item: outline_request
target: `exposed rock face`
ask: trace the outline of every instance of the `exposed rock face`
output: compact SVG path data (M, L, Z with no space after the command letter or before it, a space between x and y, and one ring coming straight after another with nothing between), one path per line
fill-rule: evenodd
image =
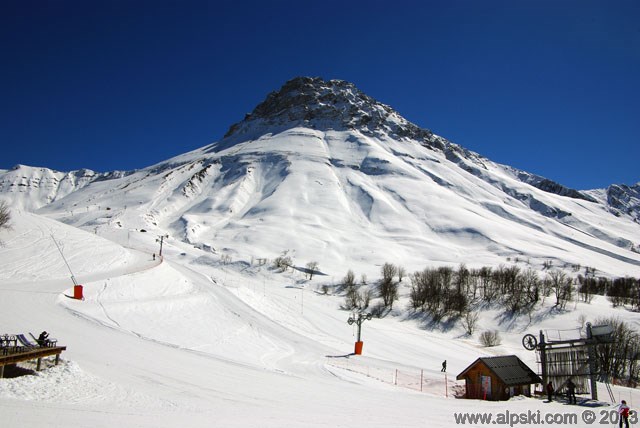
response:
M614 184L607 188L607 202L612 209L617 215L624 214L629 215L639 222L640 222L640 182L632 186L628 186L623 184L619 185Z
M532 185L537 188L546 192L577 199L582 199L591 202L596 202L595 199L587 194L574 189L569 188L558 183L543 177L521 171L518 171L518 178L522 181Z
M390 107L381 103L361 92L351 83L340 80L325 81L321 78L297 77L284 84L280 90L272 93L240 122L232 125L224 138L240 135L256 127L302 126L323 130L331 129L338 130L357 129L366 135L377 136L385 134L393 138L410 138L423 143L441 145L431 131L423 129L409 122Z

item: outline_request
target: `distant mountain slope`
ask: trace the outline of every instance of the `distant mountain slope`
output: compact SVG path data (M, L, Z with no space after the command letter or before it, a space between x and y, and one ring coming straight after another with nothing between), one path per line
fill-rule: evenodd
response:
M371 99L348 82L297 77L269 96L216 143L135 172L102 174L87 172L67 174L23 167L0 174L1 196L79 227L142 228L169 234L176 239L221 253L268 258L290 249L302 264L314 259L337 268L375 266L386 261L385 253L401 254L402 260L390 260L414 269L436 263L498 264L517 259L537 267L550 260L560 266L586 265L617 275L640 274L640 255L636 251L640 241L638 187L612 186L606 191L578 192L544 178L493 162L409 122L392 109Z
M86 169L68 172L61 172L42 167L33 167L21 165L17 165L10 170L0 170L0 193L10 200L12 204L30 210L34 210L62 198L71 193L83 188L92 182L111 179L128 174L116 171L107 173L99 173Z

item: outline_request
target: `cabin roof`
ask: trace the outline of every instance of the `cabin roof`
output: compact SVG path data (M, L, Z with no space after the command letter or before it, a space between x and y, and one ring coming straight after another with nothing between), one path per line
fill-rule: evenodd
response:
M541 378L535 373L523 362L516 355L508 355L510 356L480 357L458 375L456 379L461 380L465 379L467 372L478 364L483 364L497 377L506 385L510 386L530 384L542 383Z

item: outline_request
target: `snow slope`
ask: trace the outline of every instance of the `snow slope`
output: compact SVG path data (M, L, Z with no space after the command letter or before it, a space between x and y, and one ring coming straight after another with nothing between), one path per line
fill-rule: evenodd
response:
M322 294L318 289L322 280L306 281L301 273L281 274L246 259L224 264L205 251L187 246L168 246L162 263L149 257L158 245L138 231L133 242L138 247L148 246L146 253L124 248L91 233L77 230L32 213L15 216L12 230L3 233L4 246L0 250L0 259L19 254L23 264L3 263L0 269L2 305L0 320L5 332L49 331L68 347L62 364L31 376L0 380L0 406L6 426L181 426L344 426L362 423L374 426L443 426L453 424L453 413L461 408L459 400L445 396L444 377L439 371L441 360L448 359L450 394L455 383L453 377L478 356L516 352L535 368L534 356L519 345L521 334L542 328L551 330L577 326L578 313L592 318L610 310L606 301L576 304L575 310L556 314L550 305L541 309L534 329L524 319L503 322L499 313L483 311L482 326L501 328L505 344L496 348L481 348L474 338L465 338L460 328L430 329L419 320L400 315L364 323L365 355L352 357L354 330L345 322L348 314L338 309L343 297ZM581 411L561 404L549 404L533 399L518 399L509 403L464 402L464 410L497 412L505 410L554 412ZM52 252L53 242L43 231L52 231L60 242L78 281L84 285L85 301L67 299L72 284L61 256ZM636 392L620 388L615 393L639 403ZM424 377L423 393L411 385L422 369ZM636 314L618 310L619 314L637 325L640 319ZM17 269L26 274L18 279ZM74 254L86 254L80 260Z
M603 315L616 315L638 328L640 315L597 298L590 304L573 302L562 312L546 301L531 317L509 317L493 306L482 308L479 329L499 329L503 345L484 349L456 323L433 324L407 310L409 281L401 283L401 298L389 316L363 324L364 356L351 355L356 332L346 321L350 314L340 309L344 299L336 287L349 268L375 282L385 261L400 265L410 273L430 266L466 264L471 267L507 264L538 268L547 261L564 270L576 265L595 267L602 276L640 275L640 230L632 215L611 212L603 193L559 190L540 180L473 154L405 121L391 109L357 93L350 84L312 81L285 85L286 91L270 97L221 141L138 171L100 175L79 183L42 169L23 167L0 173L0 196L12 205L12 229L0 231L0 333L38 332L45 329L67 347L62 364L33 375L0 380L0 413L3 426L171 427L180 426L282 427L387 426L450 426L456 411L582 412L585 408L518 398L506 403L455 400L456 375L481 355L517 354L535 369L535 355L520 346L521 335L546 330L548 335L578 335L580 314L592 321ZM280 274L270 262L281 253L292 257L294 268ZM640 404L637 392L616 386L617 397ZM84 288L84 301L72 300L72 275ZM311 281L303 274L307 262L318 261L318 270ZM439 372L443 359L448 361L449 375ZM611 409L603 401L595 409Z

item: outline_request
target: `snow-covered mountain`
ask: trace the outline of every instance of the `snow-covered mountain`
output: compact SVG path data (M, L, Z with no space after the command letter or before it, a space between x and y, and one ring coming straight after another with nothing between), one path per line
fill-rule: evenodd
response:
M430 265L453 264L482 265L517 264L520 268L589 266L609 275L640 275L638 185L580 192L491 161L416 126L345 82L298 78L271 95L218 142L140 170L102 174L86 171L66 173L23 166L0 172L0 199L11 202L11 228L0 230L0 334L48 331L66 348L59 366L45 359L38 375L0 379L0 409L3 425L32 428L49 426L196 427L336 427L366 423L370 427L407 426L452 426L457 412L572 415L585 422L584 412L612 415L620 398L640 400L638 390L613 385L614 399L599 382L599 401L585 401L584 407L518 396L505 403L453 398L465 386L454 377L478 357L515 354L536 371L536 353L522 348L522 335L543 330L549 340L580 337L586 321L595 322L604 315L620 318L638 331L640 314L624 305L613 307L604 295L558 308L546 295L526 314L508 313L503 305L475 302L471 309L477 317L476 333L469 334L457 314L440 321L410 308L411 280L399 281L399 299L387 316L367 320L363 331L364 355L352 355L357 332L349 322L339 284L349 268L369 281L359 281L359 290L374 292L383 262L396 263L410 273ZM482 331L499 331L502 345L482 348L478 337ZM281 271L265 261L287 252L296 268ZM25 362L4 372L29 373L36 363ZM318 261L313 280L304 273L305 262ZM76 281L83 285L83 299L70 299ZM446 358L449 374L439 370Z
M550 260L558 266L589 266L613 275L639 274L640 270L639 186L613 185L605 190L577 191L532 174L493 162L409 122L393 109L360 92L353 84L344 81L302 77L293 79L268 97L240 122L232 125L221 141L137 171L99 174L86 170L67 173L21 166L0 173L0 196L12 203L78 227L94 228L148 229L200 247L227 254L269 258L288 250L302 264L314 260L337 269L374 267L386 261L401 263L415 270L429 264L456 263L497 265L516 258L537 267ZM387 253L399 255L402 260L386 260Z

